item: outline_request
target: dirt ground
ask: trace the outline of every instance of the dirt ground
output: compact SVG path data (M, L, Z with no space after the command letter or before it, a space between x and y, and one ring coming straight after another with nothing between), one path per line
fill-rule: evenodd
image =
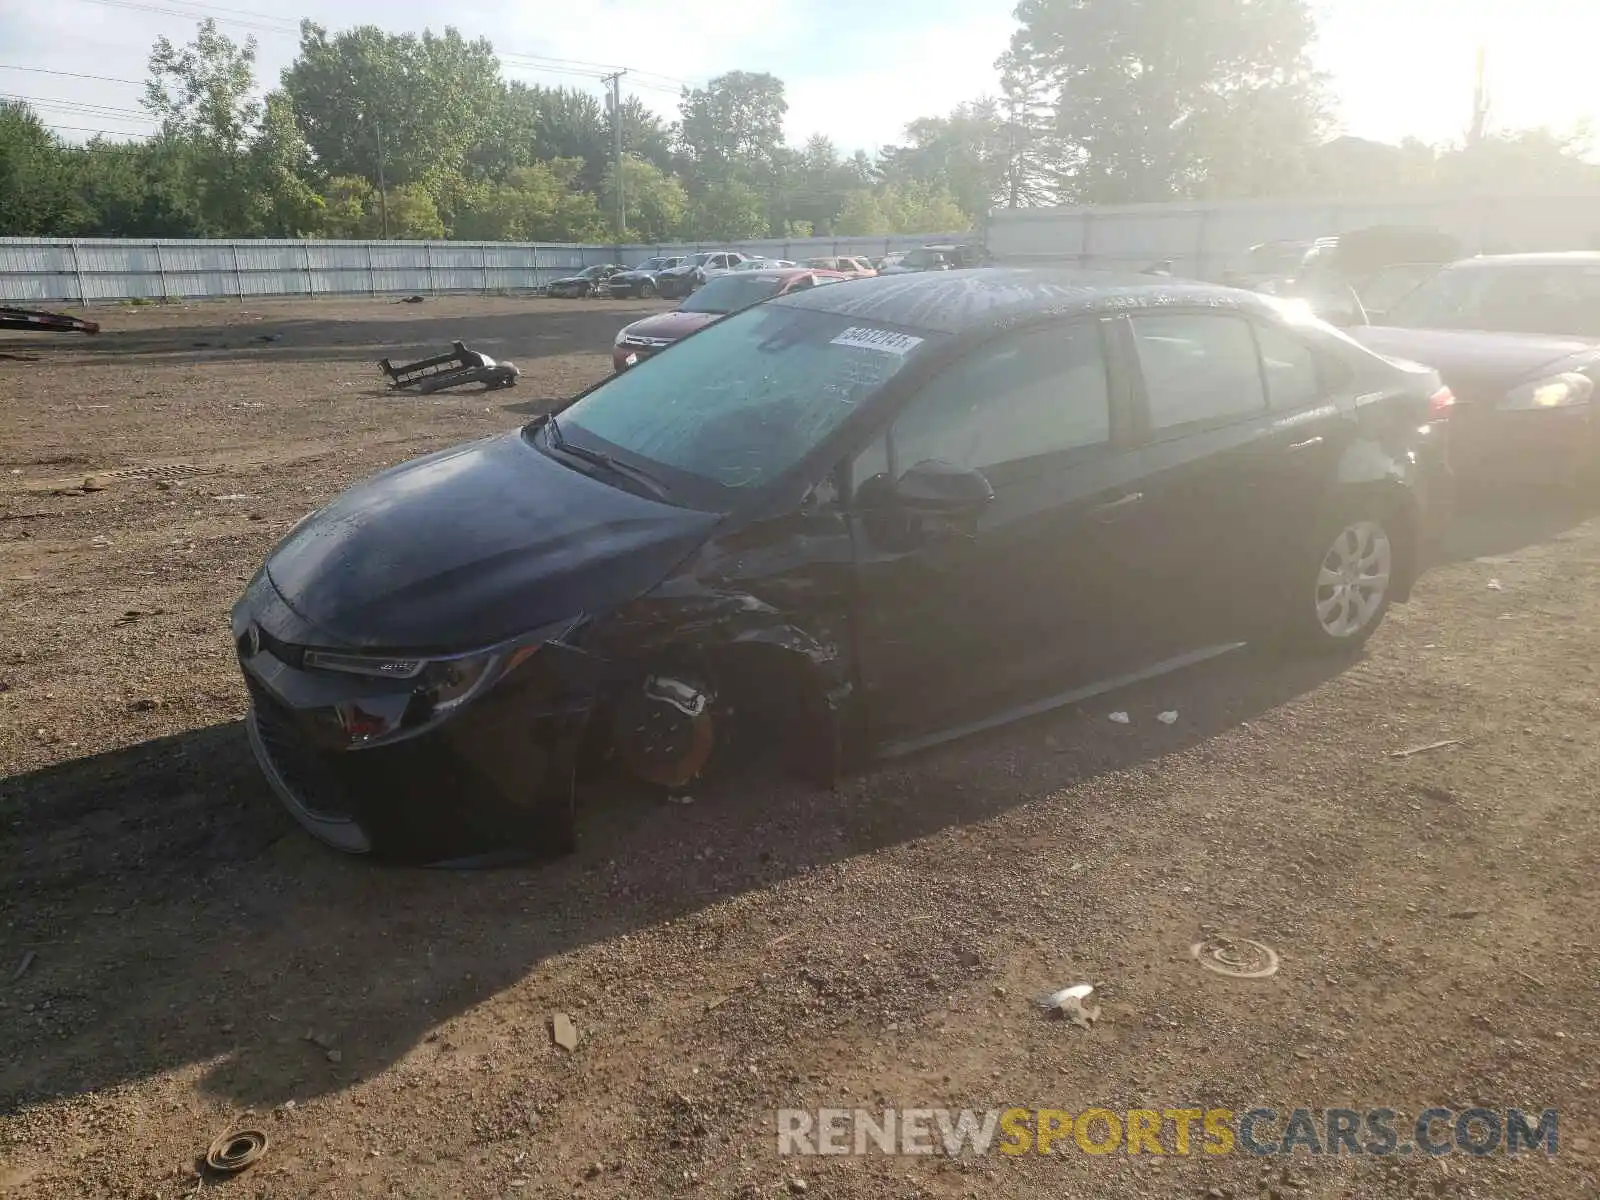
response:
M848 779L834 794L783 779L697 794L693 805L598 805L586 818L577 856L542 868L456 874L371 868L321 850L281 813L249 760L226 613L251 570L301 514L375 468L516 422L603 374L612 333L644 304L439 298L411 306L366 301L99 310L100 337L10 338L0 390L0 1197L813 1196L834 1197L1582 1197L1600 1194L1600 862L1599 523L1557 505L1468 512L1442 561L1353 665L1277 662L1250 653ZM1168 1155L778 1158L777 1108L1395 1108L1559 1109L1557 1155L1281 1158ZM383 393L374 360L441 347L456 336L524 369L516 390L403 400ZM1266 941L1283 956L1273 978L1242 982L1201 970L1187 947L1214 931ZM248 1125L269 1134L266 1157L234 1179L197 1176L196 1159L220 1131ZM1098 985L1104 1013L1092 1030L1044 1019L1033 996L1080 980ZM582 1039L572 1052L552 1044L548 1021L569 1013Z

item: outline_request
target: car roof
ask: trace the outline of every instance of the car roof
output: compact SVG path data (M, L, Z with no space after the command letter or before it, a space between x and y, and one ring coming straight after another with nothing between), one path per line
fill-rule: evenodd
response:
M1216 285L1135 274L1065 269L984 268L968 270L880 276L851 280L847 286L792 292L770 303L807 308L841 316L955 335L1025 317L1190 303L1269 313L1272 305L1258 294Z
M1508 265L1575 266L1600 267L1600 251L1563 251L1513 254L1483 255L1459 260L1448 265L1450 269L1486 268Z

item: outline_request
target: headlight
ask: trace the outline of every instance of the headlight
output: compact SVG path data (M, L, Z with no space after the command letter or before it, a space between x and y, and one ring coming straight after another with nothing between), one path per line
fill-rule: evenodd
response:
M459 655L432 657L383 656L318 649L306 649L303 660L306 669L413 682L412 692L427 700L430 724L482 695L548 643L569 633L577 623L576 618L553 623L495 647Z
M1511 391L1500 404L1500 408L1510 410L1530 410L1563 407L1586 403L1594 391L1594 383L1584 375L1573 373L1564 373L1525 384Z

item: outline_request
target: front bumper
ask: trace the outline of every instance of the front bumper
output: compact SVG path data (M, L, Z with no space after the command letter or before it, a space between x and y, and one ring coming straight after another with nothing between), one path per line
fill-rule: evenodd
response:
M670 346L672 341L664 339L639 339L614 344L612 354L614 372L620 372L639 364Z
M356 703L377 712L406 706L403 685L298 668L267 647L239 658L250 696L248 731L253 752L272 790L298 822L321 841L350 853L374 853L393 860L437 862L515 847L535 848L552 839L551 813L570 812L577 751L598 698L596 661L571 647L548 643L497 685L439 724L412 735L370 746L350 740L342 713Z

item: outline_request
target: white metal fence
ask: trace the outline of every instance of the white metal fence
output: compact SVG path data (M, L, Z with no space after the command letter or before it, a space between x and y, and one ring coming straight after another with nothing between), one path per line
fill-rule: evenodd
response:
M1178 275L1215 280L1231 269L1242 269L1247 250L1258 243L1332 236L1378 225L1434 227L1459 239L1464 254L1600 249L1600 195L1541 195L1537 194L1377 200L1273 200L1011 210L991 213L986 243L999 260L1020 264L1063 264L1112 269L1138 269L1170 258Z
M0 301L90 303L135 299L156 300L369 294L520 291L538 290L557 278L588 265L616 262L633 265L657 253L689 253L703 249L729 248L775 258L798 259L845 254L875 255L966 235L921 235L862 238L822 238L672 245L579 245L472 242L334 241L0 238Z

